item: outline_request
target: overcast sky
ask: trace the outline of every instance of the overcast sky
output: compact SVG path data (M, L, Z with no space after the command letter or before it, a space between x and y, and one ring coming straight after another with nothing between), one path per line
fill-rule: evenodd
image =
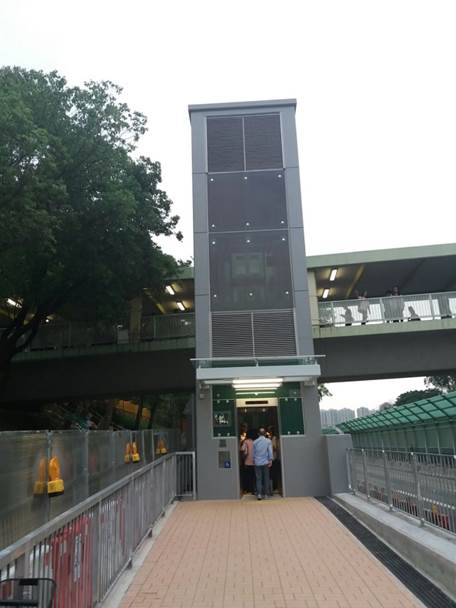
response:
M190 129L186 105L196 103L297 97L297 120L306 247L309 255L334 252L454 242L456 187L455 173L456 159L456 3L452 0L382 0L256 1L204 1L96 0L75 2L50 0L0 0L0 63L61 72L74 85L89 79L109 79L124 87L124 97L131 107L148 115L149 132L142 142L141 152L162 163L163 186L174 201L174 211L180 215L184 243L168 242L163 247L181 259L192 256ZM346 384L331 387L335 397L323 400L323 407L370 406L395 397L400 391L423 386L420 379L360 385Z

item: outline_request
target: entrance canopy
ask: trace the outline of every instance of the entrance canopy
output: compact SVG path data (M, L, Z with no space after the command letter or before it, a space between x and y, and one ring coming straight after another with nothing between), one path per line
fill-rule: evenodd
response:
M191 359L196 368L196 379L206 385L231 384L236 388L276 388L285 382L302 382L313 384L321 374L320 366L318 362L319 356L310 356L280 357L263 357L215 358Z

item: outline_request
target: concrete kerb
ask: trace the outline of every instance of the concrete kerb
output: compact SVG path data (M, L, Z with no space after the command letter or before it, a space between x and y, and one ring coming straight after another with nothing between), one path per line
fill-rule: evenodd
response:
M429 579L447 595L456 601L456 537L443 531L428 527L421 527L418 520L396 511L391 513L387 506L377 502L369 502L362 498L348 493L334 495L334 500L347 511L424 576Z
M135 554L133 555L131 567L127 568L122 574L105 599L99 606L105 608L118 608L122 601L124 596L153 546L179 501L174 501L165 511L164 516L159 518L152 528L152 536L145 539Z

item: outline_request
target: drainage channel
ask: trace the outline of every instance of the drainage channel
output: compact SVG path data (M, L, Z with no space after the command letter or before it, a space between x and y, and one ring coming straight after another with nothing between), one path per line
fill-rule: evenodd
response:
M350 514L329 497L318 497L317 500L327 508L361 543L400 581L428 608L456 608L456 603L425 577L391 549Z

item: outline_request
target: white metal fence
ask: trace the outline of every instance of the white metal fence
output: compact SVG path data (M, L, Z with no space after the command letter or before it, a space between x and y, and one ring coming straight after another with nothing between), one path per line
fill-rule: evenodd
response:
M80 503L0 552L0 580L16 577L49 577L56 581L56 593L53 608L91 608L103 600L122 572L131 563L132 555L146 536L151 535L153 525L173 500L179 497L195 498L195 452L178 452L164 456L141 468Z
M368 500L373 499L387 504L391 510L399 510L419 519L422 524L426 523L456 534L456 455L430 454L380 450L350 449L347 452L347 464L350 489L366 496Z
M140 334L131 334L127 325L102 323L94 324L79 322L52 322L42 325L27 350L45 350L77 348L118 344L126 344L141 341L159 340L190 337L195 335L194 313L189 313L178 314L142 316Z
M456 292L443 292L441 293L417 294L359 299L323 302L319 302L319 317L321 326L349 326L354 324L411 322L451 318L456 315Z

